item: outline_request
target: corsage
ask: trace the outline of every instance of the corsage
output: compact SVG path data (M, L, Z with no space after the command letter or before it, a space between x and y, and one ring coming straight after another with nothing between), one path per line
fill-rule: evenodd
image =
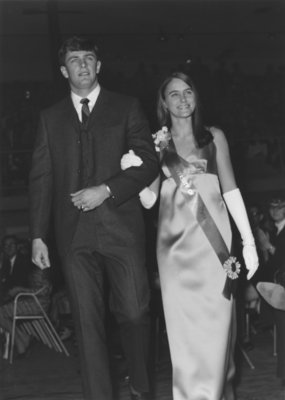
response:
M151 136L154 138L155 149L157 152L161 152L163 150L168 147L170 139L171 139L171 134L166 126L163 126L161 129Z
M240 269L241 271L241 266L236 257L231 256L224 262L223 266L223 270L224 269L227 275L227 277L233 280L237 279L239 277Z

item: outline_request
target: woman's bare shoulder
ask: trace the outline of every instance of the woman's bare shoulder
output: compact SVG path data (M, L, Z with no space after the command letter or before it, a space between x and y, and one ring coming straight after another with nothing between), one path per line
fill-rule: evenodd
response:
M223 130L217 127L210 127L208 128L211 133L213 137L213 140L215 144L218 148L220 147L222 148L226 146L227 148L228 144L225 134Z
M212 127L208 127L208 129L211 133L213 136L214 141L217 140L225 140L225 135L222 129L219 128L214 126L210 126Z

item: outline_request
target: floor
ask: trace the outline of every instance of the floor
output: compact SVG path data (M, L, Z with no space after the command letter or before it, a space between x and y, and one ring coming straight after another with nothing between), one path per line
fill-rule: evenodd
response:
M65 343L70 353L69 357L57 352L38 342L32 346L29 353L25 358L15 359L12 365L6 360L0 359L0 400L83 400L81 391L79 370L75 340L67 340ZM276 358L273 354L273 339L271 330L254 333L253 342L255 347L247 353L255 369L251 369L239 346L237 346L237 355L236 360L237 368L236 391L238 400L285 400L285 389L281 387L281 383L275 376ZM154 390L153 400L171 400L171 367L166 334L162 331L157 361L153 372ZM116 400L128 400L127 381L125 377L124 364L122 359L114 357L114 373L117 390Z

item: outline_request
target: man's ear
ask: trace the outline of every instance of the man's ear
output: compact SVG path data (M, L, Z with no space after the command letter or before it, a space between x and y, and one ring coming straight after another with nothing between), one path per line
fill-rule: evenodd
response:
M67 70L65 66L61 66L60 68L61 72L64 77L64 78L68 79L69 77L68 71Z
M101 67L102 64L101 61L97 61L96 70L97 75L100 71Z

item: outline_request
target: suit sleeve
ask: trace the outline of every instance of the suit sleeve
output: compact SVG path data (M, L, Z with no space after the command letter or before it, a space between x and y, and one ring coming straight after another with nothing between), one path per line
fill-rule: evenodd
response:
M128 114L126 130L127 147L132 150L142 159L143 163L141 167L132 167L120 172L115 176L109 179L105 182L110 188L114 197L114 201L117 206L139 193L142 189L150 184L158 175L158 159L154 147L148 123L138 101L134 99L130 107Z
M44 123L43 113L40 118L32 159L32 164L29 177L29 192L30 214L30 227L31 239L38 238L46 239L48 232L50 220L52 197L52 181L51 162L47 137L47 130Z

